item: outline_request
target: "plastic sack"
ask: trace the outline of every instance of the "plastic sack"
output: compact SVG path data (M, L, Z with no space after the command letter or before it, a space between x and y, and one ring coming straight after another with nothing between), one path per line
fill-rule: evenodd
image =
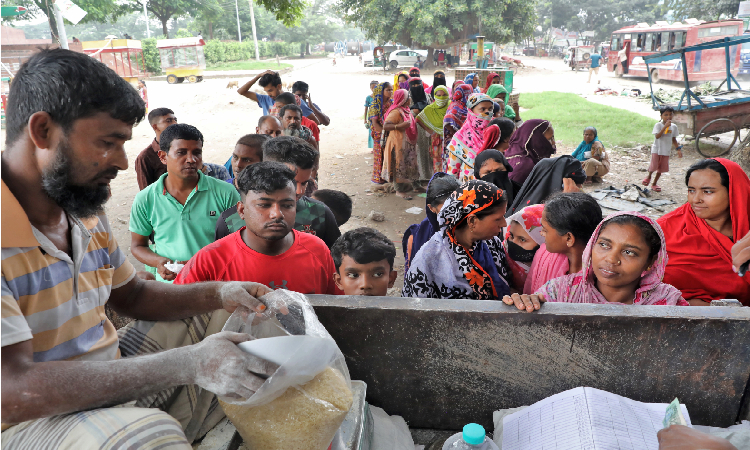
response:
M226 414L235 426L249 448L253 450L326 450L351 407L353 400L349 374L344 357L337 345L319 321L305 295L285 290L277 290L261 299L268 308L263 314L257 314L244 309L235 311L224 326L224 330L247 333L259 340L250 342L257 347L263 339L295 335L297 339L284 339L287 346L291 340L293 346L285 348L286 352L277 352L276 357L283 353L285 361L277 361L280 366L249 399L221 398L220 402ZM270 349L273 341L269 340L266 350Z

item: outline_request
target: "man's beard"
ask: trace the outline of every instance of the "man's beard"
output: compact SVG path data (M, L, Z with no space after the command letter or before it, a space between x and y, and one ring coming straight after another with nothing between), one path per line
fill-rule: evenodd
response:
M72 150L67 141L62 141L58 146L57 155L52 163L42 174L42 187L45 193L67 213L78 218L86 218L94 216L100 213L104 205L110 196L110 190L108 185L94 184L90 186L85 186L70 184L73 172L79 164L75 164L71 157ZM96 175L95 179L112 174L116 175L117 169L113 168Z
M301 132L301 128L292 128L290 127L283 130L283 135L286 136L290 136L299 137Z

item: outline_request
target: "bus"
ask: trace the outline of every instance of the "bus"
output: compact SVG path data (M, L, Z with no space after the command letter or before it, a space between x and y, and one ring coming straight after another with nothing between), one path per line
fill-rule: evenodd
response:
M652 26L642 23L617 30L612 34L610 50L607 59L607 67L610 72L615 72L618 77L625 75L639 77L649 77L643 56L707 42L730 36L738 36L743 34L744 26L742 19L735 19L705 22L687 18L686 23L676 22L672 24L665 22L657 22ZM686 61L688 76L691 81L703 81L723 79L726 75L726 63L724 49L713 49L686 54ZM650 65L652 82L661 80L683 81L682 61L679 60ZM735 46L736 50L730 59L731 70L734 77L738 74L740 66L740 46ZM620 52L624 47L627 57L627 66L620 63Z

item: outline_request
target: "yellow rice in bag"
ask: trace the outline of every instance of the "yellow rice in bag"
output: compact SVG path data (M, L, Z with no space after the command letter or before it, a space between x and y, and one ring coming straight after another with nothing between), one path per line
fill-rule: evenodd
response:
M327 450L336 432L341 425L353 402L352 390L340 372L332 368L328 367L309 382L302 386L288 388L283 395L264 405L253 407L235 405L220 401L222 407L243 438L247 448L254 450Z

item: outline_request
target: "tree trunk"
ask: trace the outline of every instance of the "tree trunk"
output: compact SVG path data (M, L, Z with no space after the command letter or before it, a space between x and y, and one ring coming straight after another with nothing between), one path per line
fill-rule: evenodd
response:
M160 19L162 23L163 27L163 36L167 39L169 39L167 23L168 23L169 18L165 18L167 19Z
M429 46L428 45L427 50L428 54L425 63L425 67L428 68L434 67L434 48Z
M746 148L740 151L732 151L730 155L729 159L739 164L746 173L750 173L750 148Z
M213 40L213 24L210 20L208 23L209 29L209 39Z

